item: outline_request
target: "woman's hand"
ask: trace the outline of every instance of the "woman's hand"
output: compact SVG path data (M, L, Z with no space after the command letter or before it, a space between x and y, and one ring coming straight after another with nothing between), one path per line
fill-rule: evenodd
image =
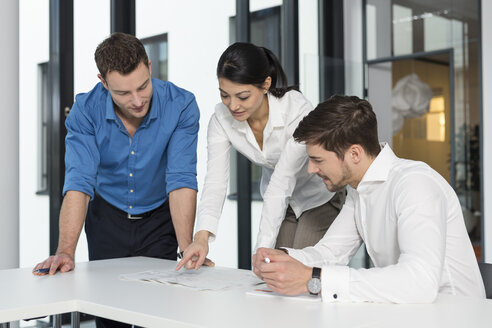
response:
M206 258L209 250L208 241L209 235L208 231L203 230L195 234L194 241L184 250L182 260L177 264L176 270L178 270L183 266L187 269L193 269L198 270L202 265L209 266L214 266L215 264L210 259Z

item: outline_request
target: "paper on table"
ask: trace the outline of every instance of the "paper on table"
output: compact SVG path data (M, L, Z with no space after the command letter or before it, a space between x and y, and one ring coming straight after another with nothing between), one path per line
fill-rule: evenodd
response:
M176 271L172 269L157 271L148 271L121 275L119 279L129 280L146 281L163 283L168 284L176 284L200 290L219 290L229 288L248 287L256 285L263 282L250 271L231 269L216 267L207 267L203 266L198 270L184 270Z
M303 301L318 302L322 301L320 296L315 296L308 294L304 294L293 296L291 296L279 294L273 291L264 285L260 286L259 286L253 290L247 291L246 294L249 295L269 297L271 297L290 300L297 301Z

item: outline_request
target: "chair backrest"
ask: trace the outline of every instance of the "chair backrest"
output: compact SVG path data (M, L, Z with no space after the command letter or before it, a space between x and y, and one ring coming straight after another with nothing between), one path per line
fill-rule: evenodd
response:
M484 284L486 293L486 297L489 299L492 299L492 264L486 263L478 263Z

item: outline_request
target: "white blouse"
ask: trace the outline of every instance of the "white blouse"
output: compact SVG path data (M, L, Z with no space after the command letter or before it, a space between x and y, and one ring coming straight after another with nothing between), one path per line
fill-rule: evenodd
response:
M321 205L329 201L334 194L327 190L321 178L316 175L309 175L307 171L308 157L304 146L293 142L292 135L300 120L313 109L312 105L300 92L292 90L288 92L281 98L276 98L268 92L269 112L268 121L263 132L263 149L260 148L250 127L246 121L241 122L234 119L229 110L223 103L217 104L208 126L208 148L207 171L201 198L198 208L196 231L206 230L211 233L210 241L214 240L217 232L219 220L226 195L230 173L230 149L231 145L252 162L262 167L262 176L260 186L260 194L264 195L273 173L278 171L277 162L282 161L290 161L295 162L297 166L295 171L281 172L275 174L286 178L284 182L281 202L277 199L270 201L265 197L258 239L261 246L268 247L273 246L288 205L290 204L296 215L300 216L304 211Z

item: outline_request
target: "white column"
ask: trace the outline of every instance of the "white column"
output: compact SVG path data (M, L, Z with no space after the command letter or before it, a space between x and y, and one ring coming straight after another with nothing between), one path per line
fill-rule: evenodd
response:
M0 76L0 90L2 90L2 103L0 107L1 126L0 131L0 139L3 145L0 163L0 206L1 210L0 221L0 269L15 268L19 266L19 5L18 0L3 0L0 5L0 43L2 47L0 54L0 59L2 63L2 72Z
M363 5L362 0L345 0L343 10L344 18L344 50L345 72L345 93L348 95L354 95L363 98L363 90L364 86L363 73L363 32L367 29L362 26L363 18Z
M391 30L392 27L391 0L373 0L366 6L367 25L364 29L365 33L367 33L367 59L371 60L372 59L383 58L391 56L391 45L392 41Z
M299 57L300 61L299 66L299 78L301 91L311 102L315 107L319 102L319 67L318 12L318 0L303 0L299 2Z
M371 64L368 68L368 99L372 106L377 118L378 137L381 142L386 142L392 147L393 136L392 105L392 62L383 62L385 63Z
M483 159L482 163L483 179L483 206L484 210L483 217L483 231L485 262L492 263L492 169L492 78L492 2L487 0L481 0L482 28L482 75L483 115L482 127L483 131Z

